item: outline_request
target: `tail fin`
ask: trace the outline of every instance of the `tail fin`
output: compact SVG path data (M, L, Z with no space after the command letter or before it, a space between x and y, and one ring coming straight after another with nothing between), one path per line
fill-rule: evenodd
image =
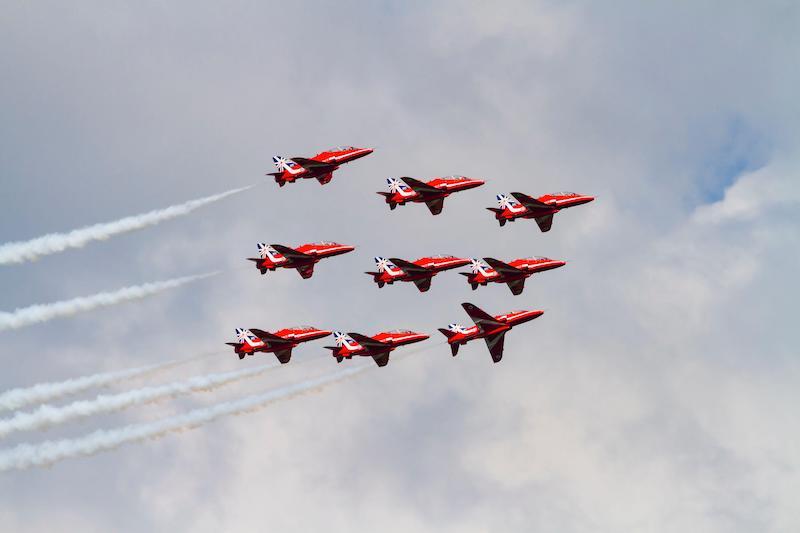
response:
M251 347L255 348L259 347L264 346L264 342L254 334L248 329L244 328L236 328L235 331L238 341L243 344L246 344Z
M411 188L400 180L396 178L391 178L391 177L386 179L389 186L389 192L393 194L399 192L406 192L411 190Z
M522 205L512 197L508 195L500 193L496 195L497 202L501 209L512 209Z
M336 345L341 350L348 352L353 352L363 350L363 346L357 342L349 335L343 332L339 331L334 331L332 334L334 337Z
M504 324L473 304L466 302L461 305L476 325L482 330L486 327L497 327Z
M270 245L263 243L258 243L257 245L260 258L264 259L268 259L274 263L281 263L286 261L286 257Z
M380 273L385 272L389 272L389 274L395 274L400 272L400 269L389 259L378 256L374 257L377 268Z
M439 331L448 339L449 339L455 335L455 332L449 330L444 328L438 328L438 332Z
M464 328L457 324L449 324L448 329L440 328L438 329L441 333L447 337L448 341L460 331L457 330L464 330ZM457 341L453 343L450 343L451 353L454 358L457 355L460 345Z
M489 276L496 270L492 268L483 261L473 257L470 261L471 270L474 275L479 273L485 276Z
M277 169L277 170L281 172L285 170L287 165L288 160L285 158L281 156L274 156L272 157L274 165Z

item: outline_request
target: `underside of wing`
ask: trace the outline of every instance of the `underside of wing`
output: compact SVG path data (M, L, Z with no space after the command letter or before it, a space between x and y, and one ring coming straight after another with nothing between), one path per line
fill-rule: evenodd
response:
M289 362L291 358L292 352L292 348L288 348L286 349L275 351L275 355L281 364L285 364Z
M250 331L257 336L262 340L267 343L280 344L282 343L291 345L292 341L278 336L266 331L254 328L250 328Z
M517 279L507 282L507 284L513 295L518 295L522 293L524 289L525 279L523 276L523 278Z
M389 344L382 342L358 333L348 332L347 334L354 340L358 343L372 352L386 351L389 346Z
M443 206L444 198L437 198L430 200L426 201L425 203L432 215L437 215L441 213Z
M484 261L495 270L505 276L513 277L525 275L523 271L515 267L497 259L489 257L485 257Z
M417 274L426 273L430 272L430 269L402 259L396 258L390 258L391 262L408 274Z
M389 351L385 351L378 353L373 353L372 356L378 367L382 367L387 365L389 361Z
M335 170L338 166L337 164L329 163L322 162L311 159L300 157L294 157L290 159L305 169L316 172L326 172Z
M551 209L552 207L540 201L525 194L518 192L511 192L511 195L519 202L527 208L535 211L545 209Z
M413 281L416 286L420 292L426 292L430 289L432 277L424 277L426 278L416 279Z
M422 196L430 195L434 194L438 195L443 192L438 189L414 178L408 177L401 177L400 179L413 190L418 194Z
M502 359L503 354L505 331L484 338L493 361L496 363Z
M314 263L303 265L296 268L298 272L303 279L307 279L313 276L314 268Z
M320 184L324 185L328 183L332 180L333 176L333 172L331 171L318 176L316 178Z
M308 254L303 253L298 251L294 249L283 245L277 244L271 244L270 246L275 250L293 262L297 263L312 262L314 261L314 257Z
M541 217L536 217L536 222L542 232L548 232L551 228L553 220L553 214L549 214Z
M495 328L503 325L503 324L490 315L473 304L469 303L463 303L462 306L467 313L477 326L483 330Z

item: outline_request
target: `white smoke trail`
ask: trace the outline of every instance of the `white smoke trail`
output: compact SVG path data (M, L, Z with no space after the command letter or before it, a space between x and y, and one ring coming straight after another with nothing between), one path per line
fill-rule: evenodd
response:
M128 443L163 437L168 434L194 428L211 422L223 416L245 413L257 410L277 401L291 398L343 380L373 367L364 365L260 394L245 397L240 399L190 411L184 414L148 423L130 425L110 430L99 430L80 438L49 441L38 444L22 444L0 452L0 472L49 465L64 459L93 455L100 452L114 449Z
M195 281L215 275L219 272L213 272L204 274L184 277L123 288L112 292L104 292L84 297L44 304L40 304L18 309L12 312L0 312L0 331L8 329L16 329L60 317L70 316L78 313L142 298Z
M102 387L126 380L151 374L206 357L220 353L214 352L197 356L169 361L162 363L116 371L101 373L69 379L59 382L40 383L27 387L13 389L0 393L0 411L13 410L29 405L61 398L88 390L92 388Z
M101 223L86 227L77 229L67 233L54 233L26 241L12 242L0 245L0 265L35 260L42 256L60 252L70 248L80 248L92 241L105 240L115 235L139 229L190 213L198 208L246 190L253 186L250 186L231 190L218 194L198 199L137 215L127 217L107 223Z
M162 385L146 387L116 394L98 395L95 399L78 401L62 406L42 405L32 412L16 412L12 418L0 420L0 439L14 432L49 428L73 420L100 414L119 411L131 407L201 391L210 391L222 386L261 375L279 365L269 364L230 372L191 377L183 381L178 381Z

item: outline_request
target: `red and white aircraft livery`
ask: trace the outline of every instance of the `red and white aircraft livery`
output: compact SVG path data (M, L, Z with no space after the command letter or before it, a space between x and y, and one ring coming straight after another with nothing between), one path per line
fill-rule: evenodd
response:
M392 210L398 205L403 205L407 202L425 203L432 214L437 215L442 211L444 199L452 193L477 187L483 185L485 181L461 176L449 176L445 177L436 177L424 182L409 177L393 178L386 178L389 186L389 192L378 192L377 194L384 196L386 202Z
M247 258L256 263L256 267L263 275L268 271L274 271L278 268L295 268L304 280L313 276L314 265L322 259L354 251L355 247L330 241L321 242L311 243L301 245L296 248L292 248L277 244L268 245L264 243L258 243L259 258Z
M446 336L453 356L457 355L459 346L475 339L484 338L492 358L495 364L502 359L505 333L517 325L532 320L542 315L545 311L539 310L525 310L515 311L495 316L490 315L471 303L463 303L462 306L476 325L467 328L458 324L450 324L447 329L439 328L440 332Z
M371 154L374 149L342 146L329 149L319 153L311 158L296 157L286 158L279 156L273 156L273 161L279 172L267 174L274 177L276 182L282 187L286 184L302 178L315 178L323 185L331 181L334 171L338 169L340 165Z
M253 355L258 352L274 353L282 364L289 363L293 348L300 343L318 339L330 335L331 331L322 330L309 326L296 326L282 329L272 333L257 329L236 328L237 343L225 343L233 347L240 360L247 355Z
M332 332L337 346L327 346L339 364L344 359L350 359L354 356L368 356L373 358L379 367L387 366L389 359L389 354L397 347L422 341L428 339L428 335L414 332L410 330L399 329L380 333L370 337L357 333Z
M468 282L474 291L480 285L485 286L490 282L506 283L513 294L518 295L523 292L525 280L535 273L542 272L564 266L567 262L542 257L538 257L517 259L507 263L487 256L483 261L479 259L471 259L471 273L460 273L467 277Z
M386 284L392 285L395 281L413 282L422 293L429 290L433 276L440 272L464 266L470 263L469 259L458 258L450 255L438 255L429 257L423 257L413 262L409 262L401 259L376 257L374 259L377 266L378 272L364 272L372 277L380 289Z
M518 218L535 219L541 231L546 232L550 230L553 219L553 215L563 209L580 205L593 201L595 197L569 192L561 192L543 195L538 198L533 198L519 192L512 192L510 197L503 194L497 194L497 200L500 208L486 208L495 213L495 217L501 226L505 225L506 221L514 221Z

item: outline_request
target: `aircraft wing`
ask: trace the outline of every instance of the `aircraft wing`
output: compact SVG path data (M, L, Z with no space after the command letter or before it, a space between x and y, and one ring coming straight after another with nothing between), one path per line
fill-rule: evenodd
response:
M302 265L298 267L297 266L297 270L303 279L307 279L312 277L314 269L314 263L310 263L312 264Z
M413 281L416 286L420 292L426 292L430 289L432 277L427 277L420 279L416 279Z
M359 333L348 332L347 334L354 340L366 348L377 349L387 349L390 345L384 342L376 340L372 338Z
M372 356L374 360L379 367L382 367L387 365L389 361L389 351L385 351L378 353L373 353Z
M438 195L442 194L442 191L436 188L411 177L401 177L400 179L413 190L417 193L422 196L435 194Z
M292 347L280 350L278 350L274 353L281 364L285 364L289 362L291 358L292 352Z
M553 214L543 216L535 218L537 224L542 232L546 232L550 230L552 225L553 219Z
M257 336L262 340L269 343L274 343L279 344L283 343L292 344L292 341L278 336L263 330L258 329L254 328L249 328L251 332Z
M298 263L309 262L313 262L314 258L313 256L298 251L292 248L278 244L271 244L270 246L278 252L294 262L300 262Z
M484 338L494 363L499 362L503 357L504 339L506 331L503 331Z
M503 324L490 315L473 304L469 303L462 303L462 306L470 317L481 330L502 326Z
M327 163L318 161L311 159L300 157L292 157L291 160L306 169L317 172L321 172L332 171L338 168L338 165L333 163Z
M517 276L524 275L523 271L506 263L490 257L485 257L483 260L495 270L505 276L515 277Z
M390 258L390 261L400 268L408 274L430 273L430 269L402 259L394 258Z
M333 176L333 172L331 171L318 176L316 179L322 185L324 185L328 183L332 180Z
M551 209L553 207L529 196L519 192L511 192L511 195L519 202L527 208L534 210Z
M443 206L444 198L437 198L430 200L426 201L425 203L432 215L437 215L441 213Z
M522 293L524 288L525 281L524 277L506 282L513 295L518 295Z

